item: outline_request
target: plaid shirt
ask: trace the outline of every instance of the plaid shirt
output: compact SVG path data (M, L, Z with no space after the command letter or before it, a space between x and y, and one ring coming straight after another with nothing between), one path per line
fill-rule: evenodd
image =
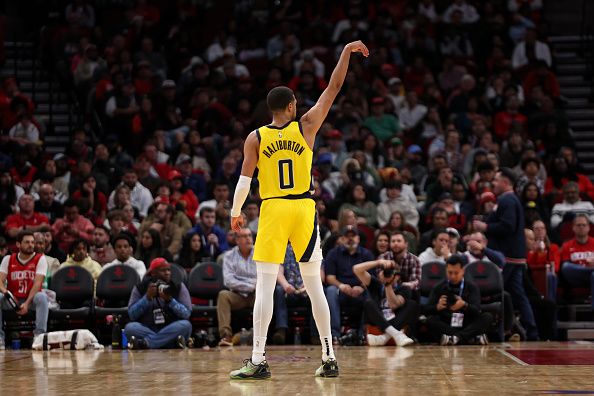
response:
M408 287L413 290L418 290L421 277L421 265L418 257L407 251L400 260L396 260L392 251L389 251L379 256L380 259L393 260L401 267L401 275L402 285Z

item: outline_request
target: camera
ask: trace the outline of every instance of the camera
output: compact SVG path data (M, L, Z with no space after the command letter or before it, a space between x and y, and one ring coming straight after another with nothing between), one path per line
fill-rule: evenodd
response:
M446 293L447 299L447 306L450 307L456 304L457 300L456 294L452 289L448 288Z
M214 335L207 332L203 330L201 330L193 334L192 338L193 342L193 346L196 348L204 348L206 347L213 348L217 346L218 342Z
M165 282L161 280L157 280L155 283L156 286L159 293L162 293L169 296L170 294L171 296L171 286Z
M360 334L356 329L349 329L346 333L339 338L339 344L343 346L360 346L365 344L365 336Z
M395 276L395 270L392 268L386 268L388 269L383 269L383 274L384 278L391 278L394 274Z

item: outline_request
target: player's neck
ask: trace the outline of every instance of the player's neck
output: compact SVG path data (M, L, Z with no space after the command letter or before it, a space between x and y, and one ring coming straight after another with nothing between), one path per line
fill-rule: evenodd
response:
M283 114L274 114L273 117L272 121L270 125L277 127L279 127L283 126L292 121L292 118L287 116Z
M32 258L35 253L34 252L29 254L21 252L19 252L18 255L19 260L23 261L27 261L31 258Z

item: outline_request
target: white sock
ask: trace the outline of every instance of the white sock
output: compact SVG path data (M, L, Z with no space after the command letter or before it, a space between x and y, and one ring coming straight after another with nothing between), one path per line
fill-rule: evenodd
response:
M272 263L256 262L257 268L257 278L254 307L253 312L253 347L251 360L253 364L258 364L265 360L265 348L267 331L273 314L273 309L274 293L279 266Z
M322 361L326 361L329 359L335 359L332 341L330 321L330 314L328 304L324 292L321 280L320 271L321 261L316 261L305 263L301 262L300 267L302 278L311 303L313 314L320 337L322 348Z
M385 331L387 334L395 340L397 340L395 339L403 333L392 326L389 326Z

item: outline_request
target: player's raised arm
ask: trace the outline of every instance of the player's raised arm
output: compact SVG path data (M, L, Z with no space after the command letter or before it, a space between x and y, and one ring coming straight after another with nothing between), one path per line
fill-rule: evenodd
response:
M234 193L233 206L231 212L231 228L236 232L240 230L243 225L243 219L241 216L241 209L249 193L252 178L257 165L258 159L259 140L255 131L252 131L248 136L244 144L244 157L242 165L241 174Z
M338 62L332 73L328 86L321 95L317 102L307 113L302 116L301 121L304 133L308 142L313 138L321 126L342 86L345 79L348 68L351 53L360 52L366 57L369 55L369 49L360 41L356 41L350 43L345 46L341 54Z

